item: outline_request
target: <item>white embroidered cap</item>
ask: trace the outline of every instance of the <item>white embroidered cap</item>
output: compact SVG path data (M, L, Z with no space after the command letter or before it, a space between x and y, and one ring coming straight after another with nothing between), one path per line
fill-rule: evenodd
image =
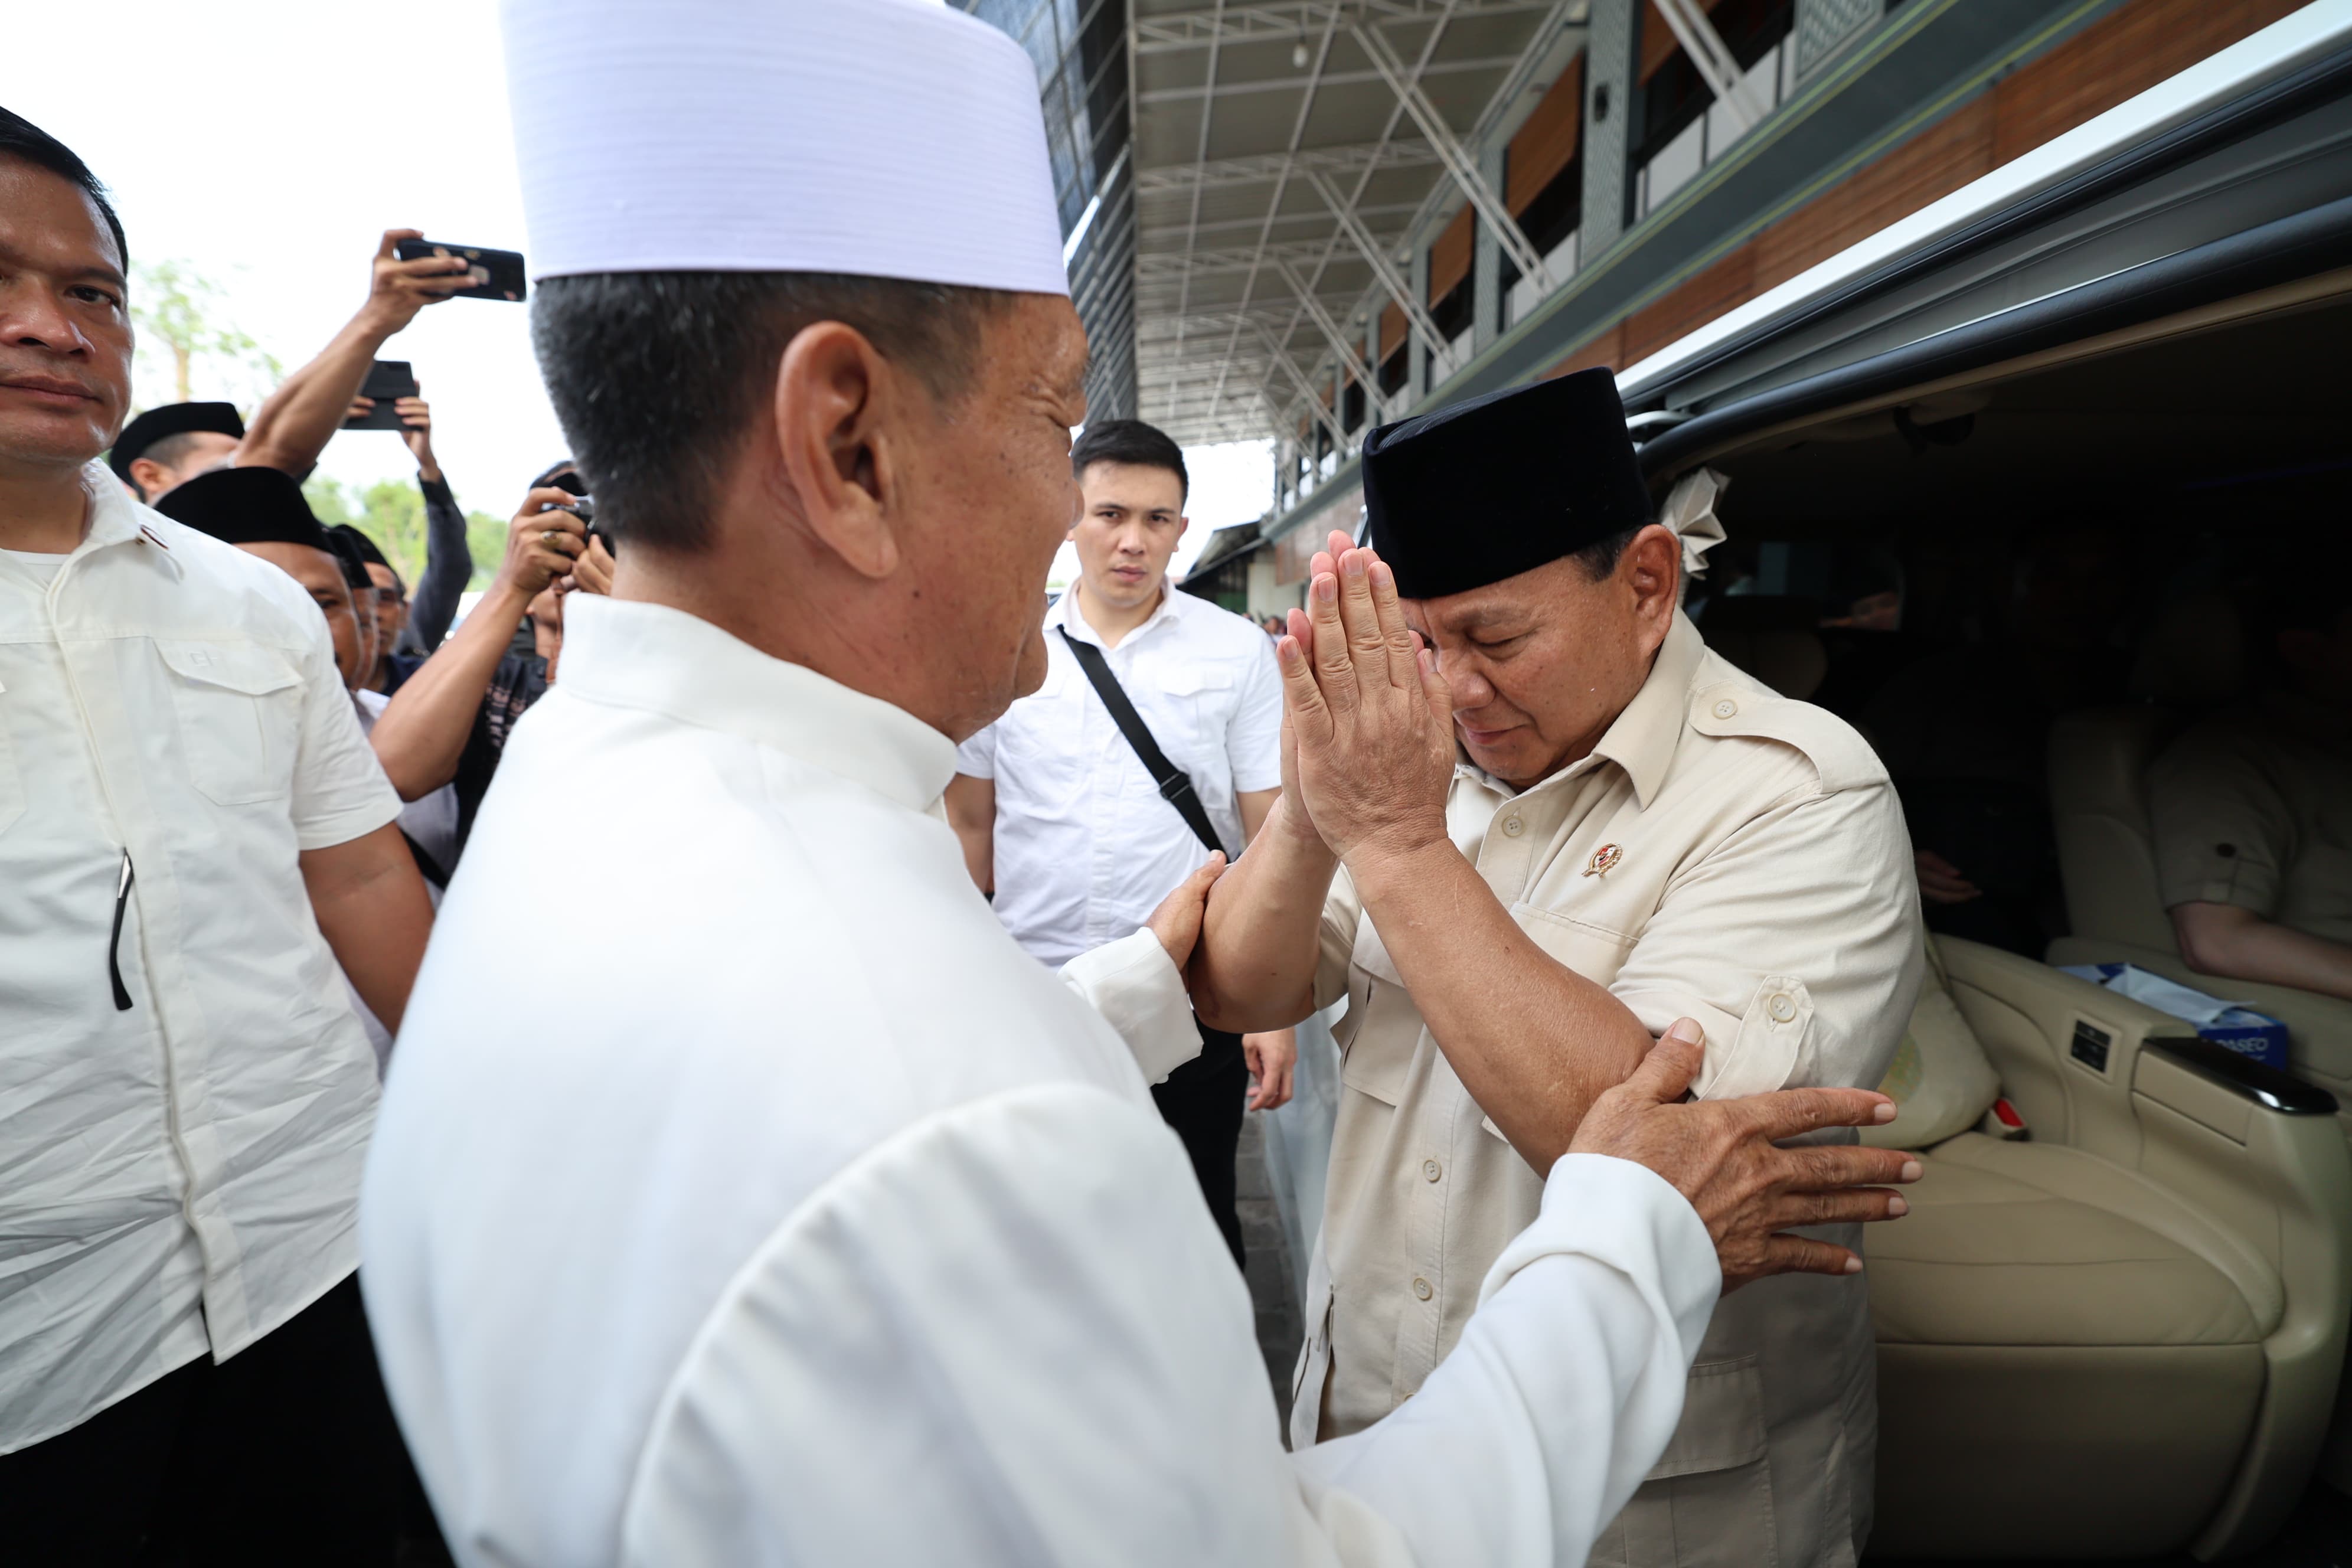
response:
M1068 291L1034 68L1019 44L987 24L929 0L504 0L501 16L514 138L528 226L531 276L660 270L829 272L1063 295Z

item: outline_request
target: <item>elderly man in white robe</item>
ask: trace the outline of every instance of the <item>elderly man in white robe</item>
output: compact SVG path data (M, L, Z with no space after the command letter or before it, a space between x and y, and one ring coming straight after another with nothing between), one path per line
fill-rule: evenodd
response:
M1826 1089L1706 1105L1678 1103L1698 1056L1677 1037L1586 1117L1454 1352L1406 1409L1351 1437L1286 1457L1245 1294L1146 1083L1198 1045L1181 981L1213 867L1137 934L1051 975L1024 957L974 891L940 805L958 743L1040 681L1043 580L1074 508L1067 432L1084 419L1084 336L1066 293L1034 72L1017 45L961 14L906 0L509 0L505 42L538 289L534 335L559 416L623 549L614 597L575 606L560 688L520 723L446 904L392 1069L362 1203L362 1280L390 1391L451 1545L467 1564L1541 1563L1579 1561L1674 1430L1688 1364L1720 1289L1772 1271L1859 1266L1790 1226L1895 1212L1906 1155L1771 1141L1893 1115L1882 1096ZM594 855L547 856L543 803L589 792L604 829ZM512 984L518 946L565 964L541 988Z

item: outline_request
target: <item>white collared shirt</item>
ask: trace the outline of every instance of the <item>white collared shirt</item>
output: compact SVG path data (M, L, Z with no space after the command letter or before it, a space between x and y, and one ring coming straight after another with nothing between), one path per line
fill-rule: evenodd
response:
M207 1350L224 1359L269 1331L352 1271L357 1180L375 1101L374 1064L301 882L298 854L360 837L394 818L400 804L361 734L316 605L283 571L131 502L102 464L83 472L91 502L87 537L52 574L0 554L0 1453L54 1436ZM112 923L126 850L135 872L117 941ZM118 1009L109 974L111 949L131 1006Z
M1077 609L1075 586L1046 612L1045 638L1050 666L1045 683L959 750L958 772L995 783L995 910L1031 955L1053 965L1139 929L1166 894L1205 860L1209 852L1154 784L1056 628L1100 647L1103 640ZM1150 618L1106 651L1107 662L1166 756L1187 773L1229 856L1245 845L1236 795L1278 787L1281 687L1269 637L1251 622L1163 582L1160 605Z
M1571 1154L1556 1163L1543 1211L1491 1273L1488 1303L1400 1422L1286 1457L1248 1300L1129 1048L1186 1015L1180 977L1148 931L1073 966L1080 991L1116 1003L1119 1030L1020 951L975 892L940 805L956 748L920 721L670 609L579 595L569 612L562 684L519 721L442 910L391 1069L362 1205L362 1285L387 1385L451 1546L464 1564L1229 1564L1577 1563L1666 1441L1721 1276L1704 1226L1665 1183L1630 1163ZM582 984L516 984L512 934L560 932L594 960ZM598 854L547 856L543 805L589 785L600 805Z

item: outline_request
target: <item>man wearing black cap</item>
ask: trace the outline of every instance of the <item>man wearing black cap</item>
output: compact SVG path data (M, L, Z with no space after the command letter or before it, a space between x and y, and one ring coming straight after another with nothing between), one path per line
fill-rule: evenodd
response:
M430 923L422 884L393 824L400 805L360 734L317 605L289 575L134 501L97 457L115 441L128 401L132 344L122 232L90 171L53 138L0 110L0 1555L22 1563L393 1562L402 1471L355 1286L355 1195L376 1108L376 1073L338 966L388 1022L401 1018ZM256 483L236 468L198 482Z
M247 430L236 406L225 402L189 402L161 406L142 413L127 424L109 452L109 464L115 475L151 505L177 485L211 469L230 466Z
M1370 549L1334 533L1278 651L1296 752L1269 825L1213 893L1192 979L1203 1019L1228 1029L1275 1027L1348 995L1343 1084L1291 1437L1296 1447L1364 1429L1414 1393L1463 1332L1489 1269L1536 1209L1561 1137L1677 1017L1696 1018L1706 1034L1697 1095L1715 1100L1801 1085L1874 1086L1903 1032L1920 970L1916 898L1900 812L1885 773L1862 738L1828 712L1776 696L1709 651L1679 605L1683 581L1715 538L1712 475L1696 476L1655 523L1609 371L1596 370L1504 393L1373 432L1363 450ZM1694 1367L1681 1426L1659 1467L1595 1546L1595 1563L1853 1563L1868 1529L1875 1423L1873 1342L1861 1281L1792 1272L1724 1301ZM1857 1226L1819 1234L1858 1248Z

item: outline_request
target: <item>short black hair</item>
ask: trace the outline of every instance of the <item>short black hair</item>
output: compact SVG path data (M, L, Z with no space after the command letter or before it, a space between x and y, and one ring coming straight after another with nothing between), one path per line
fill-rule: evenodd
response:
M104 187L79 157L61 142L20 116L0 107L0 156L11 156L47 171L78 186L100 210L117 247L118 261L127 272L129 263L124 231Z
M1576 561L1590 581L1598 583L1609 577L1616 569L1625 551L1648 523L1644 523L1600 539L1570 553L1569 558Z
M1180 446L1164 432L1138 419L1110 419L1089 425L1072 449L1073 476L1082 478L1088 466L1104 461L1160 468L1175 473L1185 496L1189 498L1189 476Z
M204 431L180 431L158 438L142 447L131 461L149 460L167 468L174 467L189 454Z
M642 272L552 277L539 285L532 308L533 342L555 411L596 502L599 524L632 543L688 553L706 547L716 485L758 411L769 407L778 362L795 335L819 321L840 321L863 334L886 359L904 363L941 403L954 403L968 387L979 359L982 324L1009 297L995 291L913 281L811 273Z

